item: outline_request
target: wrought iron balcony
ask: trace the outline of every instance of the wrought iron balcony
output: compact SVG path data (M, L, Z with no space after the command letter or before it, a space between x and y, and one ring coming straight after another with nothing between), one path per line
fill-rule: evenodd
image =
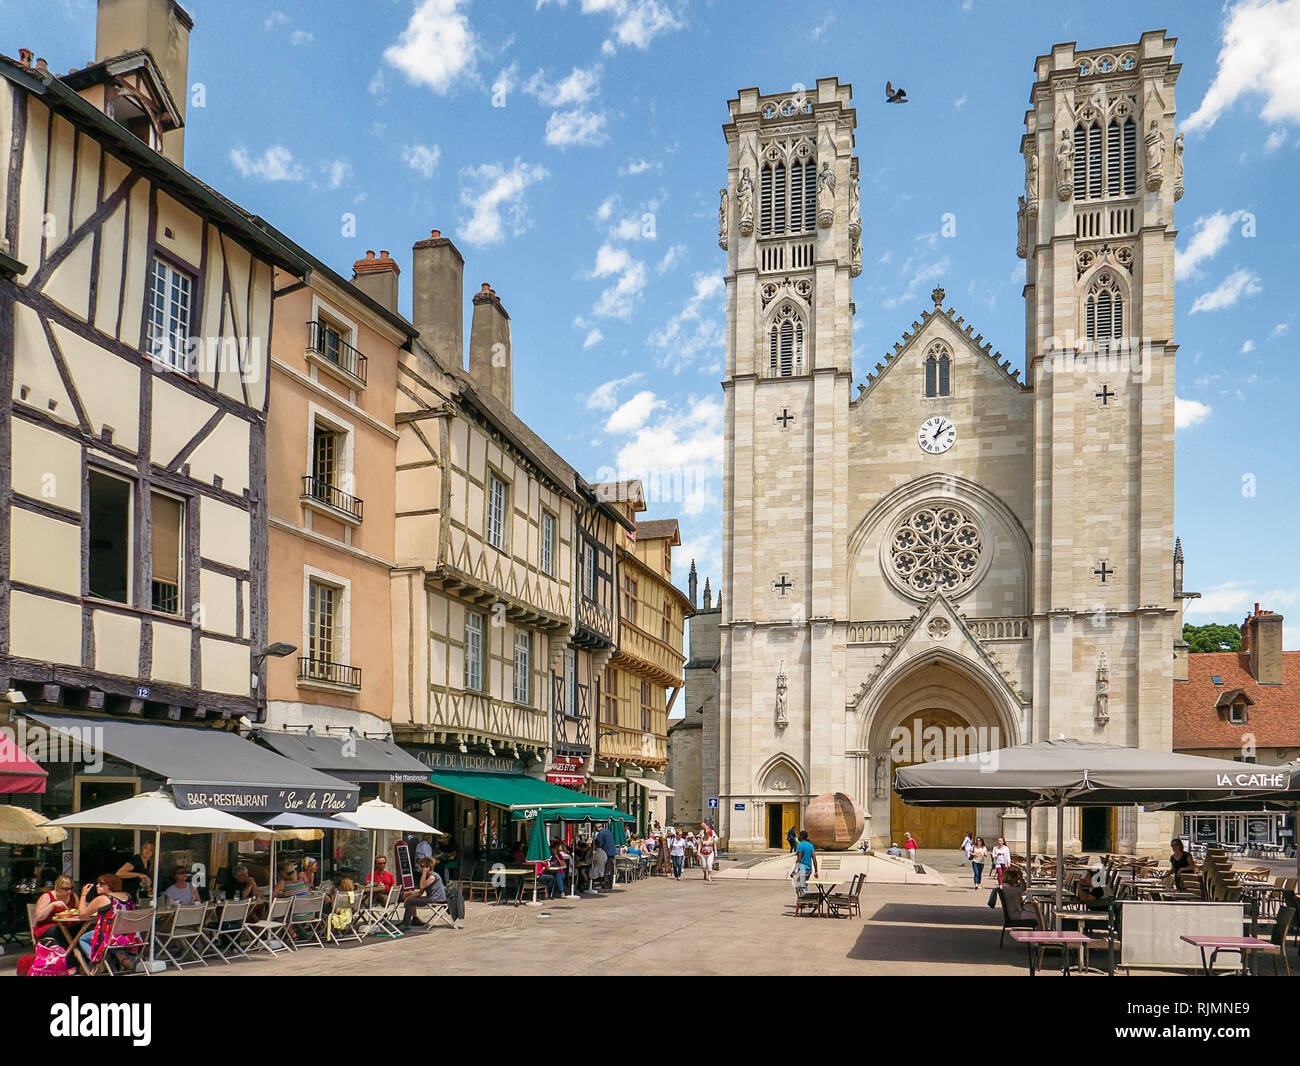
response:
M351 518L357 522L363 521L363 501L358 498L348 495L326 480L312 475L304 475L303 481L302 499L322 504Z
M327 660L301 656L298 660L298 680L319 682L359 691L361 687L361 669Z
M325 327L320 321L311 321L307 323L310 331L308 350L323 360L336 366L363 385L367 379L367 360L365 356L342 339L335 330Z

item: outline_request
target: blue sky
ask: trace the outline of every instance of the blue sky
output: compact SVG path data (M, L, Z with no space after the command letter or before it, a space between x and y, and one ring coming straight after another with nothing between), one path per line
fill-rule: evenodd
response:
M1177 35L1179 128L1186 128L1186 194L1179 204L1177 523L1187 554L1186 587L1203 593L1188 620L1237 621L1254 601L1285 613L1300 605L1300 557L1289 542L1300 492L1294 417L1300 301L1294 281L1300 102L1300 1L1111 3L1030 5L969 0L930 4L712 3L699 0L324 0L318 3L187 0L194 19L189 80L202 84L205 106L189 109L186 166L344 272L369 249L389 248L403 267L402 311L409 312L410 245L436 227L454 238L466 258L466 296L488 280L513 317L516 410L590 478L654 467L683 473L645 517L681 517L680 581L692 555L715 580L720 567L722 256L716 245L717 188L724 183L726 102L742 86L773 92L832 74L856 87L865 269L856 283L855 365L860 380L943 284L951 304L1018 367L1023 367L1023 263L1015 257L1015 202L1024 177L1018 147L1036 56L1062 40L1090 47L1134 42L1148 28ZM59 72L93 57L93 0L0 0L5 54L27 45ZM881 88L887 78L909 90L908 107L885 107ZM1287 647L1300 647L1300 617L1287 627ZM944 214L956 216L956 236L939 236Z

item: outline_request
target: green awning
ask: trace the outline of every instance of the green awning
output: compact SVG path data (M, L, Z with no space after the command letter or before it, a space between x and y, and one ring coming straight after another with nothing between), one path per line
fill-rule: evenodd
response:
M428 784L438 789L503 807L526 813L528 818L535 817L537 809L601 806L613 807L608 801L601 801L576 791L525 775L446 770L437 770L428 773Z
M635 822L634 816L609 806L600 806L591 803L566 807L542 808L538 807L517 809L512 812L513 820L530 820L540 816L544 822L562 821L567 822L581 822L590 820L596 822Z

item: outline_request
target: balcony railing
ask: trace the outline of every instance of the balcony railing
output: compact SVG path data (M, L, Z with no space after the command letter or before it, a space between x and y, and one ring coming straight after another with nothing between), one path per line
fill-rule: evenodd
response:
M359 691L361 687L361 669L327 660L301 656L298 660L298 680L320 682Z
M338 367L364 386L367 379L367 358L356 349L341 339L337 332L325 326L320 321L312 321L308 322L310 332L308 350L314 353L323 360Z
M363 501L344 492L324 479L306 474L303 478L302 498L319 503L348 516L358 522L362 521L363 513Z

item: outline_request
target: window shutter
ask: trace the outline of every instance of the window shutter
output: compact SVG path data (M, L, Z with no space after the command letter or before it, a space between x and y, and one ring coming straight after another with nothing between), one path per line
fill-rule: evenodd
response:
M768 164L764 164L760 171L760 235L770 235L772 231L772 167Z
M782 234L786 232L786 213L787 179L785 163L778 163L775 169L773 186L773 234Z
M1123 185L1124 195L1132 195L1136 192L1137 178L1137 128L1135 122L1130 118L1125 121L1123 128L1123 164L1124 172Z
M1106 177L1106 188L1108 196L1117 196L1121 194L1122 162L1121 127L1117 121L1111 121L1107 128Z
M1082 125L1077 125L1074 131L1074 199L1079 200L1086 198L1087 180L1087 163L1086 130Z
M1102 194L1102 131L1099 125L1094 125L1088 128L1088 199L1099 199Z
M1123 337L1123 309L1122 296L1117 292L1114 297L1113 310L1113 331L1112 336L1117 339Z
M791 165L790 184L790 232L795 233L801 232L803 228L803 194L804 166L797 160Z
M789 319L780 325L780 376L790 376L793 372L793 324Z
M802 374L804 370L804 336L802 322L795 323L795 338L794 371L797 374Z
M804 195L805 199L804 218L804 229L811 232L816 226L816 161L811 157L805 161L805 172Z
M773 325L770 332L770 376L777 376L778 372L778 329L776 325Z
M1096 297L1096 337L1106 339L1112 337L1112 305L1111 296L1108 291L1103 291Z
M151 497L152 553L152 577L155 582L179 583L180 534L182 515L182 502L169 496L153 493Z
M1085 309L1086 320L1085 333L1087 339L1096 339L1096 296L1090 295L1086 298Z

